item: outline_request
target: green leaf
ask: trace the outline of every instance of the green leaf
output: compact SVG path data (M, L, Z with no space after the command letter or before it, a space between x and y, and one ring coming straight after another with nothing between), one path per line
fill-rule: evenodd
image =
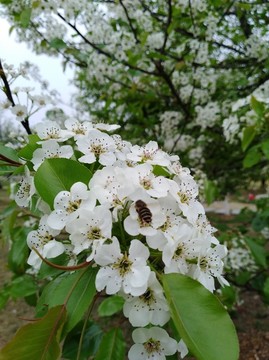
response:
M30 295L35 294L37 290L37 286L35 282L33 277L29 275L23 275L12 280L10 289L9 290L10 296L14 298L19 298L26 297Z
M266 253L264 248L260 245L255 242L255 240L248 237L245 237L245 241L248 246L250 249L253 256L254 257L257 264L265 268L267 267Z
M258 147L253 147L251 148L250 148L245 157L243 161L243 165L245 168L249 168L257 164L261 161L262 156L261 152L260 152Z
M92 175L89 169L82 165L76 161L68 159L60 158L53 158L49 159L46 159L43 163L38 169L35 176L34 180L36 188L39 194L43 200L49 204L52 209L55 196L61 191L65 190L69 191L72 185L77 182L82 182L88 184L90 179Z
M36 143L41 140L40 139L37 135L29 135L28 138L28 144L21 149L18 154L19 156L20 157L27 160L31 160L33 156L33 152L38 148L42 146Z
M0 143L0 155L2 155L9 159L14 160L12 161L19 162L20 164L20 159L16 151L13 149L4 145L5 144Z
M227 312L218 299L198 282L186 276L179 274L167 274L163 276L163 284L166 296L170 307L171 317L178 332L193 355L199 360L238 360L239 352L238 340L236 334L235 328ZM229 346L223 346L223 344L229 344Z
M256 130L255 126L250 126L245 128L244 127L243 133L242 144L241 144L243 152L244 151L245 151L251 143L255 137L256 134Z
M113 295L115 296L110 296L103 301L102 302L99 306L98 309L98 315L102 317L103 316L109 316L113 315L118 312L122 310L124 303L124 299L121 297L117 295Z
M266 158L269 160L269 139L266 140L261 143L261 148Z
M95 284L95 280L96 270L89 266L86 270L84 269L75 272L71 274L64 274L64 276L59 276L48 284L43 291L36 308L38 316L51 307L66 303L67 315L67 320L64 329L64 333L68 332L80 321L92 302L96 293Z
M158 176L162 176L169 177L172 175L162 166L158 165L154 165L153 167L153 171L154 175Z
M114 328L104 335L103 337L97 353L95 357L95 360L124 360L125 358L125 344L122 332L123 331L119 328Z
M27 234L29 233L30 229L31 228L22 227L18 227L20 228L16 228L13 230L12 239L12 245L10 250L8 254L8 263L9 267L13 272L17 274L21 274L25 272L27 265L27 261L29 254L29 248L26 241ZM16 220L16 216L14 220L15 221Z
M204 185L205 199L207 204L210 205L215 200L216 200L218 193L218 188L213 181L205 179L207 180L204 181Z
M250 103L253 110L255 111L257 115L262 116L264 115L265 107L263 103L259 101L252 95L251 98Z
M62 306L57 306L49 311L45 317L32 323L26 325L19 329L15 336L0 352L0 360L12 360L16 359L23 360L56 360L60 358L61 352L59 343L61 331L65 320L65 308Z
M103 331L99 325L93 322L88 322L84 331L79 360L87 360L95 355L100 345L101 340L103 335ZM63 359L73 360L77 359L77 355L81 338L82 333L82 329L84 325L84 321L77 325L67 336L64 342L63 351Z
M56 38L52 39L49 43L49 45L53 48L59 50L57 49L62 49L67 47L66 43L60 38Z
M20 16L20 20L21 26L26 28L26 26L27 28L30 22L31 18L31 16L32 8L26 8L21 12Z

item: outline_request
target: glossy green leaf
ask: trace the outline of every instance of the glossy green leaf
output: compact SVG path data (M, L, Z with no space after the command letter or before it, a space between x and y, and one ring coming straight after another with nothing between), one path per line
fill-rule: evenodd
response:
M99 348L100 344L103 334L101 327L97 324L93 322L89 321L86 326L84 330L79 356L79 360L87 360L94 356ZM83 321L71 331L67 336L64 342L63 351L63 358L69 360L77 360L78 350L79 352L79 346L81 339L82 331L82 327L85 325Z
M0 352L0 360L12 360L16 359L21 360L56 360L60 358L61 352L59 343L61 331L64 323L66 314L64 306L58 306L53 308L42 318L20 328L14 337Z
M100 344L99 348L95 357L95 360L124 360L125 358L125 347L126 345L123 337L122 330L119 328L114 328L104 335Z
M38 315L42 315L48 308L58 305L66 303L67 315L67 320L64 329L64 333L68 332L80 321L92 302L96 293L95 284L96 269L89 267L87 269L83 269L70 274L68 273L58 277L49 283L45 288L38 302L36 310Z
M49 204L52 209L55 196L61 191L65 190L69 191L72 185L77 182L82 182L88 184L91 177L91 172L83 165L73 160L62 158L54 158L45 160L41 166L37 170L34 180L36 188L39 194L43 200Z
M245 241L250 249L253 256L254 257L257 264L265 268L267 267L266 253L264 248L260 245L255 242L255 240L248 237L245 237Z
M19 152L18 154L19 156L20 157L27 160L31 160L33 156L33 152L38 148L42 146L38 144L37 145L37 141L40 141L40 139L37 135L33 134L28 136L28 144L23 147Z
M2 155L9 159L10 159L16 162L20 162L20 159L18 155L17 156L17 151L9 147L4 145L5 144L0 143L0 155Z
M102 317L103 316L109 316L113 315L118 312L122 310L124 303L124 299L121 297L117 295L113 295L115 296L110 296L104 300L102 302L99 306L98 309L98 315Z
M256 133L255 128L255 126L250 126L245 128L244 128L243 132L242 145L242 150L245 151L251 143L255 137Z
M199 360L238 360L239 352L238 341L234 325L225 309L218 299L198 282L186 276L179 274L167 274L163 276L163 285L170 309L172 320L178 332L194 356ZM229 344L229 346L223 346L223 344Z

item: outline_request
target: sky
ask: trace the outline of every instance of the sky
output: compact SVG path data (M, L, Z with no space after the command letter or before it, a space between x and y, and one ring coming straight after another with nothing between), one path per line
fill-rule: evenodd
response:
M60 58L54 58L43 55L36 55L29 49L25 43L19 43L16 39L16 32L14 31L9 35L10 24L4 19L0 19L0 57L3 62L17 66L24 61L29 61L39 67L42 78L43 79L48 81L50 85L50 89L54 89L59 92L64 103L67 105L75 88L69 83L72 78L72 69L67 69L64 73L62 67ZM41 111L35 114L31 120L33 124L38 122L44 117L44 111ZM29 86L29 82L27 84L24 79L18 80L14 83L14 86ZM35 87L36 89L36 94L40 94L37 83L31 83L30 86ZM63 104L62 106L66 113L70 112L70 108L66 105ZM4 101L3 94L0 94L0 101ZM4 117L3 112L0 115L0 119ZM6 116L11 117L12 116L10 112Z

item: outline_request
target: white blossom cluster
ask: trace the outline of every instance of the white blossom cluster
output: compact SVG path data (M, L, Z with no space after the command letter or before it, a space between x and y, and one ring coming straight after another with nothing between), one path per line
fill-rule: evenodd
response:
M38 81L43 89L43 93L45 93L44 89L48 85L43 81L41 80L38 74L38 69L34 66L28 62L20 64L18 68L16 68L12 65L8 65L5 63L3 63L3 68L6 78L11 90L14 104L8 99L3 100L5 101L0 101L0 109L10 109L11 113L15 115L17 121L22 121L27 119L46 106L53 103L53 101L49 93L46 96L45 94L39 95L34 94L35 90L33 87L27 86L13 86L15 81L20 77L22 77L27 80L33 78Z
M225 267L228 271L232 271L233 273L238 274L243 271L247 271L251 273L255 272L258 268L253 257L249 248L244 240L243 236L241 235L231 239L228 244L229 250L228 254L224 261L225 263Z
M135 329L133 335L134 343L129 352L129 360L146 359L162 359L179 351L183 357L187 352L186 345L171 338L162 327L169 321L170 313L162 286L158 278L158 273L180 273L197 280L212 292L215 288L215 278L223 285L228 283L223 276L223 260L227 253L226 247L220 244L214 235L215 229L208 223L203 206L198 199L198 187L188 169L181 166L178 156L169 155L158 147L157 142L151 141L143 146L134 145L121 139L120 135L110 135L118 126L66 120L64 130L49 120L36 126L36 130L40 139L39 143L40 147L34 151L31 162L36 172L45 159L58 157L73 159L93 169L93 175L88 184L77 182L73 184L69 191L61 191L56 195L52 212L43 201L39 201L39 210L43 212L38 228L27 235L27 243L31 250L28 262L36 271L40 268L41 260L35 249L44 257L52 258L64 253L72 254L72 261L77 256L93 262L98 268L95 284L97 291L104 291L109 295L120 294L125 300L123 312ZM32 173L27 169L15 198L19 206L30 206L33 196L37 196Z

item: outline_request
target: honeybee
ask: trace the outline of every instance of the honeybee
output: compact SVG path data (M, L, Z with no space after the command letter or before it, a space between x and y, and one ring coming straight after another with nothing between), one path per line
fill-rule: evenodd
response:
M135 203L135 208L138 214L140 221L145 224L150 224L152 220L152 214L150 210L145 202L141 200L137 200Z

